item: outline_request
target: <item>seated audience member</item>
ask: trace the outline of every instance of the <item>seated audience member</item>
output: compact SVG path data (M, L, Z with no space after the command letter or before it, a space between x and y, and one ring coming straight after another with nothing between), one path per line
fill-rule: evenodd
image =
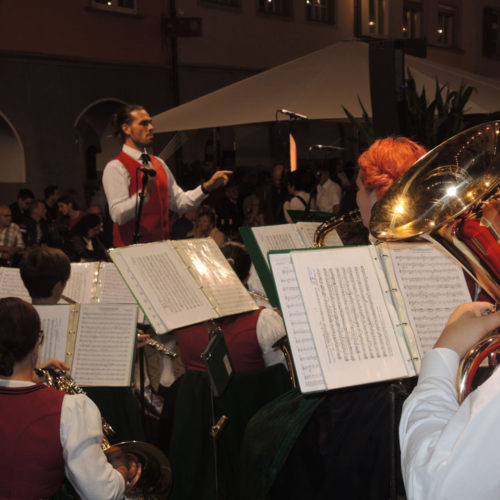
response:
M58 200L58 208L59 212L62 216L67 218L67 227L70 232L79 220L86 214L80 210L76 201L72 196L66 195L62 195Z
M285 168L283 164L277 164L272 168L271 178L271 182L266 182L266 178L262 173L261 181L262 183L260 191L261 204L264 220L264 225L285 223L283 212L283 205L289 196L286 181Z
M283 207L283 211L286 223L292 223L293 221L287 210L305 210L307 207L309 202L310 196L309 192L311 187L309 184L309 177L308 172L304 169L298 169L290 174L288 180L288 191L291 196L290 200L284 202Z
M27 189L21 189L18 193L16 201L9 206L11 213L12 217L12 221L18 224L22 217L28 215L28 211L29 205L33 202L35 198L34 194L31 190Z
M498 467L500 460L500 433L497 419L500 409L500 370L496 369L490 378L469 395L462 404L458 404L455 382L460 360L470 348L500 325L500 312L484 315L485 312L491 311L491 304L482 301L461 305L453 312L433 349L427 352L424 357L417 385L404 404L399 429L400 435L402 470L408 500L439 500L444 498L493 500L499 498L500 482Z
M260 207L260 198L256 193L252 193L244 198L242 205L243 211L244 216L243 225L248 226L258 226L263 225L264 221L263 214Z
M216 222L217 218L214 208L205 205L199 208L198 212L195 218L192 234L192 236L196 238L211 237L220 248L224 243L226 239L225 234L216 227Z
M44 190L44 203L46 207L47 211L47 220L49 223L55 221L57 217L58 213L58 206L57 202L59 198L59 191L58 186L54 185L48 185Z
M233 178L224 188L224 196L215 203L215 210L218 216L217 225L220 230L229 237L231 237L238 232L238 228L242 225L243 220L241 208L239 202L239 186Z
M22 216L20 223L20 227L23 232L23 236L25 247L29 247L44 244L48 244L48 226L46 217L47 211L46 206L43 201L36 200L29 205L28 216Z
M0 205L0 266L13 266L17 265L21 254L24 248L24 244L21 231L18 225L12 221L11 210L7 205Z
M316 191L316 195L312 203L312 209L335 214L339 213L342 196L342 189L340 185L333 181L330 177L330 171L327 165L323 165L319 168L318 173Z
M104 260L108 260L106 250L99 236L102 226L101 218L95 214L86 214L76 223L73 229L68 251L72 261L79 262L87 262Z
M96 498L117 499L122 498L129 480L135 480L137 471L128 470L126 456L114 457L116 469L107 460L100 446L102 435L101 417L95 405L84 395L67 395L60 391L36 383L34 371L43 337L39 315L31 305L17 298L0 298L0 448L3 456L10 458L0 471L0 498L46 498L58 492L65 475L82 498Z
M259 370L271 365L284 362L282 353L272 347L275 342L286 334L281 316L271 309L259 309L259 310L247 313L235 315L218 320L218 324L221 328L232 360L235 373L242 373ZM205 366L200 357L208 342L208 329L212 324L205 322L174 331L180 354L186 369L205 371ZM248 253L242 244L235 242L227 242L222 246L221 250L243 283L248 279L251 263Z
M196 207L181 215L174 214L174 221L172 225L171 232L171 239L175 240L188 238L188 235L192 234L194 226L194 221L198 212L198 208Z

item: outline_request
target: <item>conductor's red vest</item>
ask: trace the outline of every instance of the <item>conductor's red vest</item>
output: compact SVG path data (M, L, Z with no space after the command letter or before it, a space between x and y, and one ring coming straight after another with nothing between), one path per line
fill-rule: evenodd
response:
M167 176L165 170L162 165L156 157L150 156L151 162L155 168L156 172L154 179L154 186L150 193L149 199L144 202L139 232L141 236L140 242L145 243L164 240L169 238L169 222L168 217L169 207L168 184ZM142 188L142 179L144 174L136 169L143 165L122 151L115 159L119 160L123 165L129 174L130 181L129 186L129 196L136 195L138 188ZM114 246L119 247L129 245L133 243L133 238L136 220L135 218L122 225L114 224L113 232Z

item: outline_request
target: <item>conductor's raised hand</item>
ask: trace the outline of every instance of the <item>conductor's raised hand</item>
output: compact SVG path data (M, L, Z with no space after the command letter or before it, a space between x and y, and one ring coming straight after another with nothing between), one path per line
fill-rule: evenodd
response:
M214 173L210 179L202 184L204 191L210 192L218 188L226 185L229 181L230 175L234 172L227 170L219 170Z
M461 305L452 313L441 335L435 345L435 347L445 347L454 350L462 358L469 349L488 334L500 326L500 311L489 314L492 310L492 304L485 302L473 302Z

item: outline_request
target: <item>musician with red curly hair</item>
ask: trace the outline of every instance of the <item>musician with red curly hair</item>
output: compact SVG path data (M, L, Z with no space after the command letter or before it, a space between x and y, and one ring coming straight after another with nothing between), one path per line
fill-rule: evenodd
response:
M395 180L407 170L421 157L428 151L417 143L405 137L388 137L375 141L370 148L358 158L359 172L357 179L358 194L356 199L363 223L368 228L371 215L371 210L376 201L380 200Z

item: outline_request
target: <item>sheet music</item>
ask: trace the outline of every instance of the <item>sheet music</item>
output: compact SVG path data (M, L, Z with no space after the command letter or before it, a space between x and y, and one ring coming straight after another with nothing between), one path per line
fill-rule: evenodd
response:
M428 243L419 243L415 244L394 244L389 246L390 259L394 270L398 286L405 302L409 320L416 337L420 355L423 356L428 350L432 348L442 331L451 312L459 305L471 300L463 272L452 260Z
M187 265L192 266L197 271L193 275L195 279L200 280L200 284L214 304L219 315L224 316L235 314L257 309L255 303L222 253L212 238L204 238L202 239L195 239L179 240L172 242Z
M31 299L28 292L23 283L21 278L19 268L14 268L2 267L0 270L0 298L9 297L17 297L31 303Z
M267 262L267 256L269 251L274 250L281 250L302 248L306 248L308 245L303 241L295 224L283 224L279 225L265 226L251 228L259 247ZM310 244L312 245L312 239Z
M321 223L315 222L297 222L296 224L299 231L304 241L308 247L314 247L314 239L315 233L320 224ZM342 241L339 236L336 230L332 230L326 235L325 242L325 246L344 246Z
M408 372L401 355L394 330L371 257L367 247L342 248L292 252L292 260L326 384L328 388L344 387L407 376Z
M158 242L115 249L110 252L112 258L156 332L160 334L185 325L200 322L217 316L214 309L186 268L182 260L169 242Z
M300 387L302 392L310 392L326 390L326 385L320 368L320 364L313 337L308 321L292 262L290 253L270 253L269 260L275 281L281 306L281 310L286 328Z
M136 304L136 301L116 267L113 263L105 262L101 262L99 277L98 300L99 303L107 303L118 304L123 303L132 304Z
M89 263L71 263L71 274L64 289L63 294L78 303L88 304L93 302L98 270L98 263L94 262Z
M130 386L135 345L137 314L136 306L127 304L103 305L86 304L81 306L75 348L75 352L71 374L77 384L84 386Z
M65 361L69 320L71 312L69 305L34 305L40 317L42 328L44 332L44 341L40 349L39 356L39 364L53 358Z

